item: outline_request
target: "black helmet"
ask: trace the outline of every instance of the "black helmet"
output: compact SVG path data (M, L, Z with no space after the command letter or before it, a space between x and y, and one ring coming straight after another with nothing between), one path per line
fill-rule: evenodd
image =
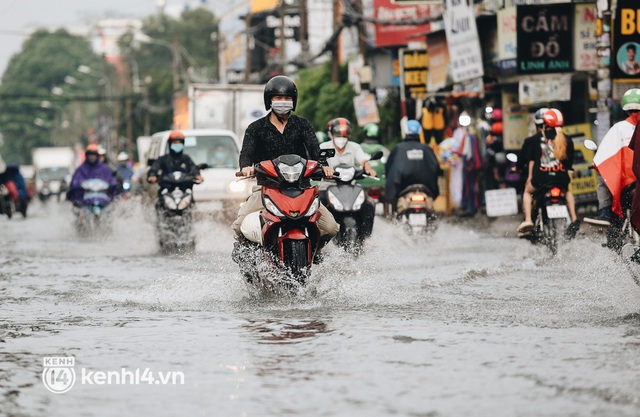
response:
M293 100L293 112L296 108L298 94L296 84L288 77L279 75L270 79L265 86L264 93L264 100L265 108L267 111L271 109L271 99L275 96L282 96L291 97Z

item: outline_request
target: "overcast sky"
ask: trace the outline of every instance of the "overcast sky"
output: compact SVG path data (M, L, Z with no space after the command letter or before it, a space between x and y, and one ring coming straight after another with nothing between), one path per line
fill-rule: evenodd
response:
M0 0L0 15L4 23L0 30L0 74L3 74L12 55L20 52L22 43L25 39L24 34L37 27L55 28L88 24L105 17L144 17L156 13L158 1L165 1L167 14L178 12L187 4L196 5L206 2L217 16L234 3L239 3L240 0L97 0Z

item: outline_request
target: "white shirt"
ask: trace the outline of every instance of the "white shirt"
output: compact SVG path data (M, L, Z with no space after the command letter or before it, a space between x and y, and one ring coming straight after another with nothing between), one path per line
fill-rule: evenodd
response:
M348 141L342 154L336 149L332 141L328 141L320 144L320 149L335 149L336 153L334 157L327 159L328 164L334 168L339 165L360 166L364 161L368 161L370 159L370 155L366 154L358 143Z

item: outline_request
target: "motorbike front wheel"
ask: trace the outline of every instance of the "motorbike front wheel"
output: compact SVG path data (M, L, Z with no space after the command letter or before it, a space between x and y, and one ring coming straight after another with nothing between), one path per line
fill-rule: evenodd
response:
M283 245L284 255L283 261L284 265L291 274L293 279L300 285L305 285L310 272L310 267L308 255L308 241L300 240L286 240Z

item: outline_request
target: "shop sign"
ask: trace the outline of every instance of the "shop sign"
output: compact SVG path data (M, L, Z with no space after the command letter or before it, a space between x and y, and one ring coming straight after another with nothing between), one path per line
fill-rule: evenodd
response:
M483 68L482 55L480 46L476 24L476 18L473 3L468 0L446 0L446 5L444 17L446 37L451 59L451 67L452 79L456 83L484 76Z
M518 43L517 58L518 72L522 74L529 74L563 72L569 72L573 71L573 4L568 3L537 6L517 6L517 39Z
M403 98L411 97L416 98L421 98L426 94L427 88L427 81L429 62L429 58L425 49L400 49L399 53L400 63L401 85L401 90L403 94Z
M553 101L569 101L571 98L571 74L559 76L548 76L544 78L523 80L519 81L519 104L526 105L530 105L540 103L547 103Z
M613 38L613 48L611 52L611 75L614 80L622 80L626 81L635 80L640 83L640 6L637 0L618 0L616 12L612 30Z

